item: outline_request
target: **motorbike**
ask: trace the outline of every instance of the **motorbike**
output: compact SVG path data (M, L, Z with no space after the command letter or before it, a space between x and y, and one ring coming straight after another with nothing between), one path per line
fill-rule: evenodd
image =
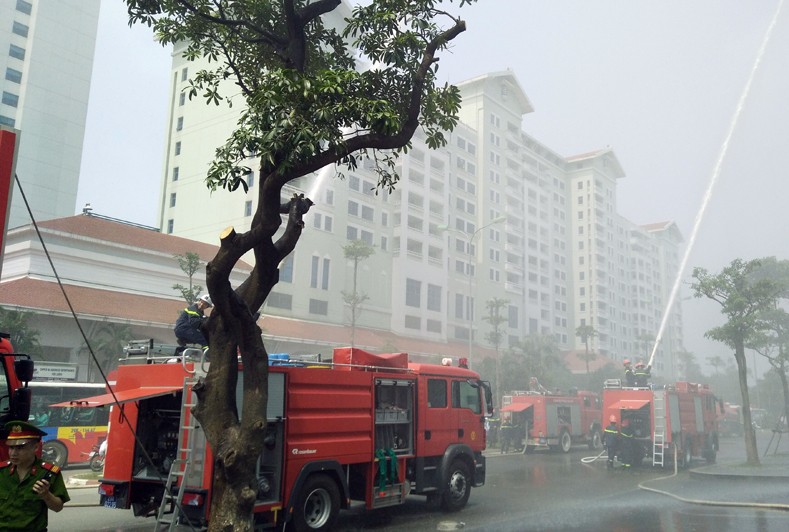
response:
M99 444L93 446L89 454L89 465L91 470L95 472L99 472L103 470L105 461L106 453L106 440L104 440Z

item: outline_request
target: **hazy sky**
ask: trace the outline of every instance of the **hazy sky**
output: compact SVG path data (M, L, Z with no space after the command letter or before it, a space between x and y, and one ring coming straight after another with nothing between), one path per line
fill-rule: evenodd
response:
M736 257L747 259L768 256L789 259L789 225L785 211L789 196L784 159L789 146L789 10L783 5L760 65L755 69L758 52L782 0L684 0L482 0L461 11L469 29L456 39L451 53L440 59L440 72L445 81L457 82L494 71L512 69L536 110L524 119L524 130L565 157L611 146L627 174L618 185L618 212L638 224L674 220L687 241L747 83L753 80L732 137L683 279L688 279L694 265L718 271ZM154 42L147 27L128 28L124 4L119 0L102 1L77 211L88 201L97 213L157 226L163 144L168 91L170 52ZM719 310L711 301L683 301L686 318L685 345L703 363L707 356L728 354L726 347L703 340L703 331L720 323Z

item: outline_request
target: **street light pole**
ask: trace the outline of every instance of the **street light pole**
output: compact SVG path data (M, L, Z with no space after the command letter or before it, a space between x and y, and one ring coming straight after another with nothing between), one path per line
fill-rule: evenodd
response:
M473 278L471 268L469 268L468 275L468 296L469 300L468 307L468 322L469 326L468 333L468 358L472 358L473 329L474 307L474 294L472 282ZM483 230L493 225L507 221L505 216L499 216L479 228L471 234L468 240L469 252L471 256L471 260L474 265L474 276L476 273L476 252L472 255L471 251L475 237ZM495 359L495 387L497 398L501 395L499 388L500 378L500 365L498 349L497 348Z

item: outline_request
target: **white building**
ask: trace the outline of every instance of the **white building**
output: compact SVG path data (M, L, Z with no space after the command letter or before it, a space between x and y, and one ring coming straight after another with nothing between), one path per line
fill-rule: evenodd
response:
M75 211L77 190L98 22L100 0L4 0L0 5L0 68L5 73L1 80L0 123L21 131L16 171L36 220L42 220L72 215ZM15 186L8 227L16 227L30 222L30 217Z
M375 248L375 254L359 265L357 289L368 296L357 324L425 340L467 343L471 355L480 347L490 348L486 301L502 300L501 314L506 317L502 349L530 335L552 335L560 347L569 350L583 348L574 330L580 325L592 325L597 332L590 345L595 351L616 360L641 354L644 338L657 336L660 317L671 285L680 239L675 225L669 231L639 228L616 213L616 181L626 176L610 148L567 158L559 155L523 131L523 119L533 108L512 72L490 73L457 85L463 97L459 126L448 137L448 146L438 151L428 150L417 134L413 149L399 160L400 181L394 193L375 192L375 176L366 165L335 180L335 169L326 169L318 176L298 180L288 192L304 191L316 204L307 216L307 228L293 254L282 264L280 281L266 303L264 314L341 325L350 323L342 295L353 287L352 263L343 257L343 245L360 238ZM210 243L216 242L218 231L228 225L247 230L255 205L256 175L250 175L250 193L215 191L209 200L203 179L215 147L222 143L234 125L238 102L230 110L181 97L190 70L199 68L174 58L174 90L170 97L172 130L167 149L171 156L163 177L162 231ZM671 349L681 349L681 315L674 313L654 367L671 373ZM195 212L204 201L210 201L212 209Z

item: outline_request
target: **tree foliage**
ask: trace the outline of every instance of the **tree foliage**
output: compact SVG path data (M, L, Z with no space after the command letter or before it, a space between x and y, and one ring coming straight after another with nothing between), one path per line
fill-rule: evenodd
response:
M187 275L188 281L188 286L184 286L180 284L174 284L172 288L180 293L186 302L190 305L196 301L204 287L194 284L193 280L195 275L200 268L201 264L199 254L192 252L187 252L182 255L173 255L177 261L181 270Z
M40 331L30 326L29 321L35 315L31 312L10 310L0 307L0 331L8 333L10 336L9 340L14 348L15 352L28 354L32 357L37 357L41 355L42 351L40 343Z
M205 177L208 189L247 190L248 159L254 156L260 165L256 205L249 231L238 233L232 226L220 233L220 249L206 268L206 282L214 307L205 325L212 361L207 377L194 387L199 400L194 412L205 432L215 456L210 529L252 529L252 509L257 491L254 469L266 434L267 354L254 316L278 281L278 264L295 249L312 201L299 193L283 200L281 191L287 183L332 164L353 170L364 157L375 162L379 187L392 189L399 180L394 168L397 155L409 149L412 135L421 127L431 148L445 144L444 132L457 125L460 96L455 86L437 84L438 54L465 29L465 22L443 10L439 0L372 0L343 13L345 20L341 29L328 26L323 16L345 7L340 0L127 0L130 24L148 24L162 43L182 43L187 60L206 59L209 66L194 73L190 81L189 98L203 97L209 105L229 102L225 89L232 83L245 102L236 129L218 152ZM239 259L251 250L255 262L250 276L238 288L232 288L228 277ZM242 408L236 406L234 390L238 381L238 354L244 366ZM474 0L453 0L462 7Z
M704 335L733 349L738 369L741 394L747 459L748 463L759 464L758 452L750 412L750 399L747 381L748 374L745 353L746 346L757 342L767 327L768 317L776 308L778 299L786 294L787 287L780 279L771 274L771 270L763 266L771 261L756 260L746 261L735 259L718 274L711 274L704 268L695 268L693 272L694 281L691 286L696 297L705 297L719 304L726 320L725 324L712 328Z
M343 246L344 257L353 262L353 287L352 291L342 291L343 302L349 310L351 330L351 347L355 347L355 333L357 320L361 312L361 307L369 298L368 294L358 291L358 269L359 263L367 259L375 253L375 249L363 240L354 240Z

